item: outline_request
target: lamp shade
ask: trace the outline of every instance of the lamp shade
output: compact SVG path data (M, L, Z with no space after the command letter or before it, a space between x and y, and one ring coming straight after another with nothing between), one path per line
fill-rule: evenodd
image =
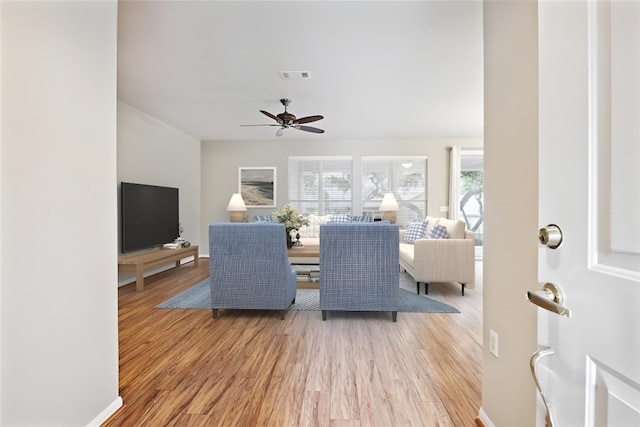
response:
M385 194L379 208L380 211L398 211L399 207L397 202L393 193L385 193Z
M234 193L231 198L227 207L227 211L246 211L247 209L243 199L240 193Z

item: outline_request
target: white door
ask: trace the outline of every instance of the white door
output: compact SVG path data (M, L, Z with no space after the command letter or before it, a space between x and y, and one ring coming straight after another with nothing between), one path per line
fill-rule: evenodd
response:
M550 408L553 425L557 427L590 426L640 426L640 0L592 1L539 1L539 119L540 123L539 180L540 225L557 224L562 231L562 243L556 250L539 245L539 282L554 283L564 294L563 306L570 310L569 318L538 307L538 344L550 347L552 354L539 359L536 368L543 394ZM538 394L538 426L545 425L545 405Z

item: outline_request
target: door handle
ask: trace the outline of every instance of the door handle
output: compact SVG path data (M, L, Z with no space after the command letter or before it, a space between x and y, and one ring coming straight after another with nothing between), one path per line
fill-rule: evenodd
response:
M563 306L564 300L564 295L559 287L551 283L544 283L542 290L527 291L526 296L527 299L534 304L542 308L557 314L567 317L571 317L571 310Z
M549 402L548 403L540 385L540 384L536 370L536 367L539 361L544 358L555 354L554 350L549 347L543 347L534 353L533 354L530 359L530 369L537 389L540 395L545 406L546 411L545 422L545 427L553 427L554 424L552 419Z

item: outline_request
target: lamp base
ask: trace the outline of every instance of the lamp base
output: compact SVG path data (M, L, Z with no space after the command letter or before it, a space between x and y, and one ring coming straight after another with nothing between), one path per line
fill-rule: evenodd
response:
M238 211L231 213L230 218L230 222L244 222L244 215L240 212L236 212Z
M388 220L390 223L395 224L397 218L395 213L391 211L385 211L382 217L382 219L383 221Z

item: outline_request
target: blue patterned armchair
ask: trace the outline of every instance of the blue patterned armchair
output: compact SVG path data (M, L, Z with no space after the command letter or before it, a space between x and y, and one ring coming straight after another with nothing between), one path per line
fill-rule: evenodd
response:
M361 223L329 223L321 225L320 238L320 304L323 320L326 320L326 311L391 311L394 323L397 318L399 282L399 230L397 225L379 222Z
M285 225L275 222L258 222L256 223L218 223L209 225L210 283L213 318L217 318L218 309L266 309L281 310L281 319L284 319L284 313L295 299L296 293L296 275L287 258Z

